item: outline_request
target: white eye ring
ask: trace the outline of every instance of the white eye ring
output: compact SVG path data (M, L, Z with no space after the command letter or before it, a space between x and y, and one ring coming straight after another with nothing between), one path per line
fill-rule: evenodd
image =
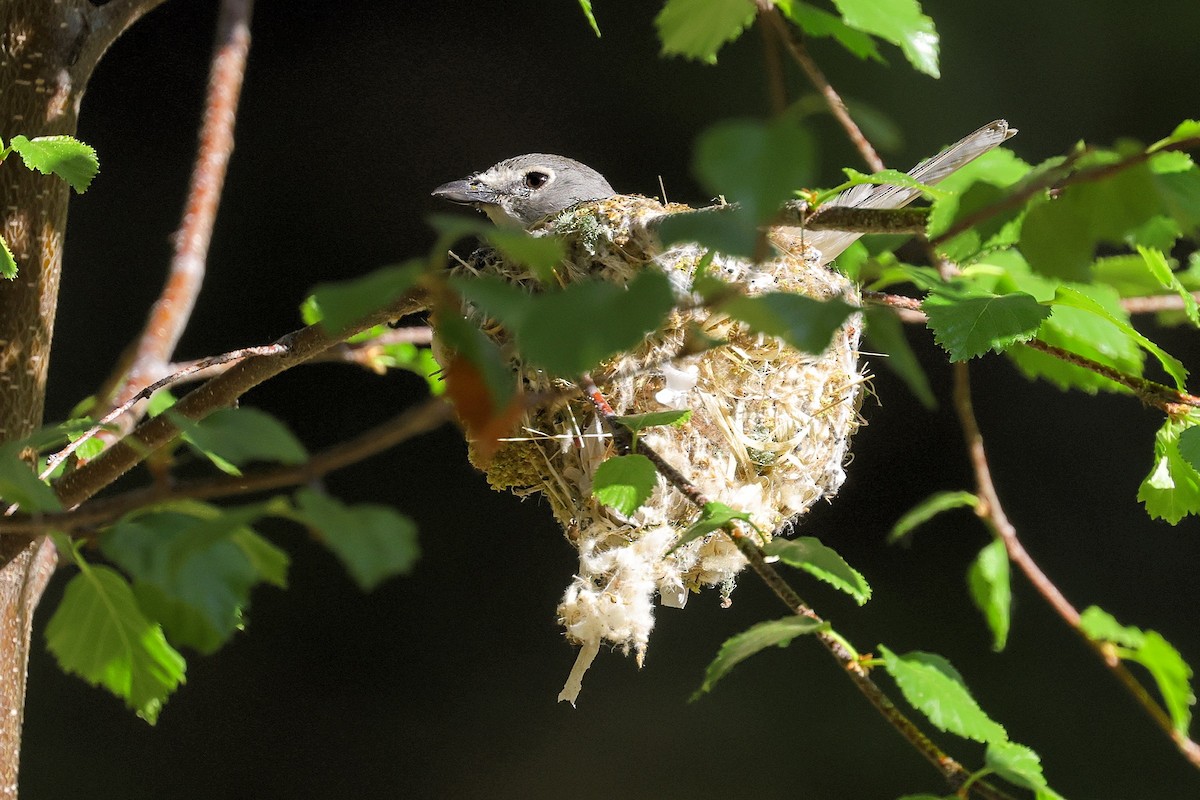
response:
M547 171L538 169L534 169L525 173L523 180L524 186L532 190L537 190L545 186L552 178L552 174Z

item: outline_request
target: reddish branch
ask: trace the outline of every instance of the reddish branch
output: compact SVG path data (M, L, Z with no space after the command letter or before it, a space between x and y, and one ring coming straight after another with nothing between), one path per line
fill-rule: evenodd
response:
M1037 591L1051 607L1093 650L1161 729L1174 741L1182 754L1195 766L1200 768L1200 745L1175 728L1167 712L1153 699L1142 685L1106 645L1087 636L1080 624L1080 614L1045 574L1024 548L1004 511L992 480L983 440L973 409L968 365L958 362L954 367L954 403L963 431L976 481L976 493L980 499L975 511L992 533L1004 543L1009 559L1018 566Z
M249 19L253 4L252 0L222 0L198 149L181 227L174 237L175 248L166 285L151 310L128 371L112 398L114 407L124 406L146 386L162 377L172 354L189 320L204 277L206 260L227 166L234 145L233 130L250 42Z

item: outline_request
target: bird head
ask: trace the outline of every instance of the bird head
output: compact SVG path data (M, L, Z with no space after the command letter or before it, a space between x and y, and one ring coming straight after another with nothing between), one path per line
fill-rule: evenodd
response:
M519 156L500 162L487 170L443 185L433 190L432 195L457 203L471 205L484 212L495 224L528 227L540 220L581 202L603 199L616 194L605 178L593 169L575 160L557 155L536 153Z

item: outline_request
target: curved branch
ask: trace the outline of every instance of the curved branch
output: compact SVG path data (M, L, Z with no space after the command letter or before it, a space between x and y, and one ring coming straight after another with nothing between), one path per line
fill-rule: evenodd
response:
M991 477L982 435L974 414L968 365L964 362L954 364L954 402L963 432L976 481L976 492L981 501L976 507L976 512L992 533L1004 543L1009 559L1019 567L1036 590L1050 606L1085 642L1118 679L1159 728L1163 730L1192 765L1200 769L1200 745L1175 728L1169 716L1118 658L1112 657L1105 645L1087 636L1080 624L1080 614L1039 567L1020 542L1015 528L1006 516Z

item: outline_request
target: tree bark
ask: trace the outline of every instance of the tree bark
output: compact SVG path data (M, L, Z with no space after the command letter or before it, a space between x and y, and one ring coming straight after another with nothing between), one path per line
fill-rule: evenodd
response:
M14 255L19 271L15 280L0 279L0 443L23 438L41 424L60 275L69 186L60 179L26 169L15 154L0 165L0 230ZM0 117L5 137L75 134L80 100L95 62L117 33L105 15L83 0L0 0ZM0 798L16 798L26 678L33 613L57 562L54 547L46 538L0 537Z

